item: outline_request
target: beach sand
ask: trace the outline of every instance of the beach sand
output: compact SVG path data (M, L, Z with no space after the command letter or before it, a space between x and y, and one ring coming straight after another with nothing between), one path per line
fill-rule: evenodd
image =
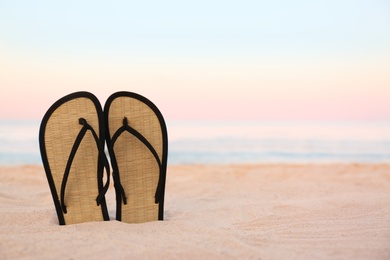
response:
M390 165L339 164L281 165L184 165L168 166L165 211L165 220L140 224L127 224L116 221L98 222L59 226L43 168L39 166L0 167L0 259L203 259L390 259ZM107 195L110 217L115 218L115 198L112 186Z

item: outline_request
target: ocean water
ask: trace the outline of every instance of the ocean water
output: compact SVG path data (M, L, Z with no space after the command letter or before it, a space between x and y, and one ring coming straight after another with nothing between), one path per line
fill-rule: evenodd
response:
M377 122L373 123L363 122L276 122L188 121L167 121L169 144L168 164L232 164L255 163L355 163L390 163L390 122ZM0 165L35 164L41 165L41 159L39 149L38 135L40 122L32 120L0 120Z
M41 164L41 159L39 149L39 140L38 142L39 126L40 122L33 120L0 120L0 165L30 164Z

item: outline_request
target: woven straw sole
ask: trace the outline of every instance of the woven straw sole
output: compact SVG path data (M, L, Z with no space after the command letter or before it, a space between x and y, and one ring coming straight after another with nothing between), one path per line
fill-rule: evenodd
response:
M159 179L159 166L149 149L138 139L128 132L123 132L116 141L113 150L116 160L112 164L118 167L120 182L126 195L127 201L126 205L122 204L117 195L117 212L119 212L118 220L129 223L138 223L159 220L159 204L155 204L155 194ZM139 99L128 96L118 96L110 101L109 107L105 108L106 123L108 123L109 140L113 134L122 126L124 117L128 119L129 126L135 129L146 138L156 151L161 161L163 159L164 147L163 134L159 119L153 109Z
M108 214L104 217L103 216L108 209L97 206L96 199L99 192L97 179L98 175L98 150L92 134L88 131L85 135L78 149L72 164L66 186L65 195L65 202L67 209L67 213L63 214L60 208L59 202L61 186L66 165L73 145L79 132L82 127L79 123L79 118L85 118L89 124L93 127L98 135L100 134L100 127L97 105L88 97L77 97L66 101L58 106L50 109L42 123L40 136L42 157L59 219L60 224L73 224L85 222L107 220ZM104 202L103 207L107 207Z

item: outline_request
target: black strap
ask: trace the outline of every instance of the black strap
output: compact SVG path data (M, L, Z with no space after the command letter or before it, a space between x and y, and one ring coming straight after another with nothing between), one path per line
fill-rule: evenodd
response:
M71 166L79 146L85 135L88 130L90 130L95 140L98 150L100 161L104 163L103 165L107 172L107 181L102 190L101 190L99 186L99 193L96 200L98 206L101 204L108 189L110 180L110 172L109 163L105 155L104 150L104 144L101 143L95 131L87 122L84 118L79 118L79 124L83 126L78 134L74 143L68 159L63 178L61 186L61 196L60 200L62 210L65 215L67 213L67 209L65 203L65 194L66 186ZM98 166L98 177L100 168Z
M162 175L163 168L159 157L156 151L143 135L133 128L128 124L128 120L125 116L123 120L123 125L115 132L112 138L109 149L110 149L110 154L114 154L113 152L115 143L118 138L122 133L126 131L133 135L145 145L153 155L159 167L159 179L155 194L155 204L159 203L162 197L163 193L162 194L163 188L163 180ZM119 181L119 183L114 185L118 188L119 188L124 204L127 204L127 200L126 197L125 192L122 186ZM118 181L119 179L119 175L117 175L118 177ZM115 174L119 174L117 173L112 173ZM116 170L119 171L119 169Z

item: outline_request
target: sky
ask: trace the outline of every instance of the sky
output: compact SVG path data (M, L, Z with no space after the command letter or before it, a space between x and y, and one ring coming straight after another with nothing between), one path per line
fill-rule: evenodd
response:
M390 2L386 0L270 1L212 1L50 1L0 0L0 119L19 118L41 119L50 105L63 96L76 91L89 91L96 95L103 105L108 96L114 92L124 90L138 93L148 98L158 106L166 119L173 120L365 120L371 121L390 120Z

